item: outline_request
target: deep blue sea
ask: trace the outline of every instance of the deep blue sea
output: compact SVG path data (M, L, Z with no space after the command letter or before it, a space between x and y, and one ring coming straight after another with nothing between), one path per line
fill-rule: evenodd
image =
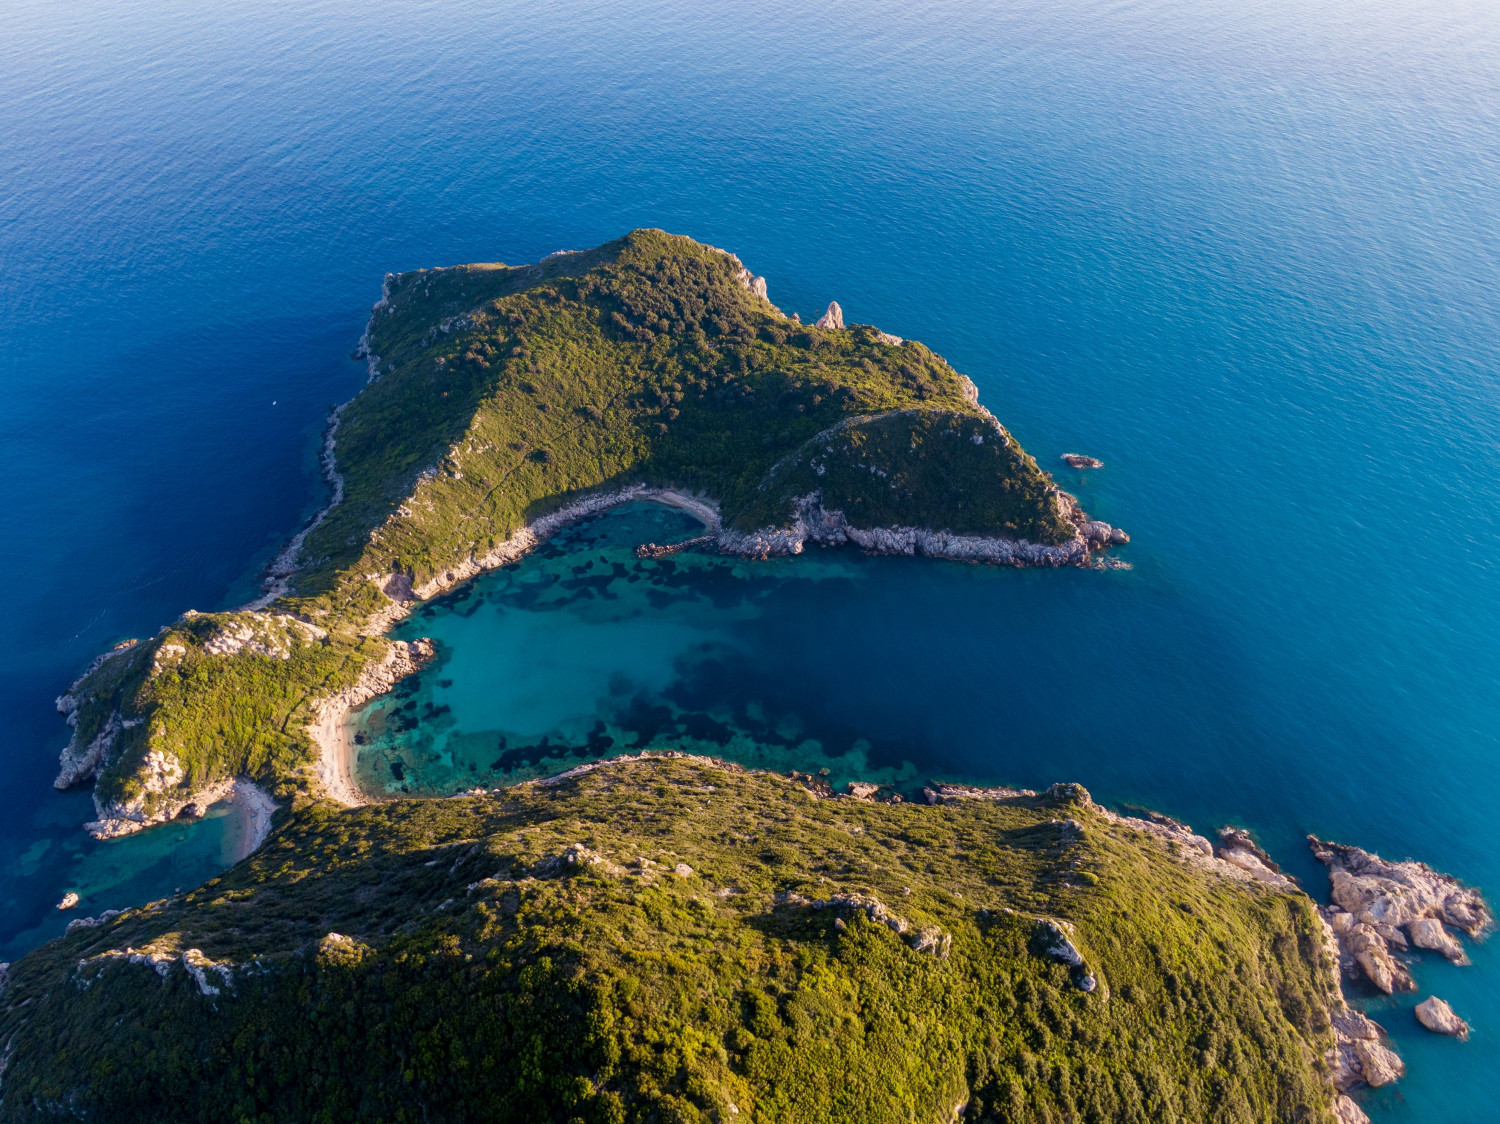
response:
M923 340L975 380L985 402L1091 512L1132 532L1128 573L1004 571L825 552L759 568L688 556L632 573L634 535L669 533L679 515L630 508L403 626L446 639L448 665L409 688L409 723L375 707L360 768L368 784L436 792L553 766L579 748L673 735L733 752L916 783L932 775L1037 786L1075 779L1105 802L1149 805L1206 829L1244 823L1317 894L1327 886L1301 841L1307 831L1443 869L1500 890L1500 103L1500 6L1472 0L1028 0L948 3L436 2L13 0L0 6L0 615L0 960L61 932L61 893L82 892L81 912L142 902L206 878L223 866L223 819L97 845L79 832L90 801L50 789L66 731L51 702L98 650L178 616L247 600L257 571L321 498L313 456L326 408L358 390L363 368L348 359L385 271L477 260L523 262L655 225L732 250L769 280L771 299L806 318L837 298L849 318ZM1365 1102L1376 1121L1493 1121L1500 1103L1500 942L1463 968L1423 961L1419 996L1375 1005L1411 1072ZM1436 991L1475 1026L1466 1045L1425 1034L1408 1008ZM1107 468L1082 475L1057 464L1064 450L1100 456Z

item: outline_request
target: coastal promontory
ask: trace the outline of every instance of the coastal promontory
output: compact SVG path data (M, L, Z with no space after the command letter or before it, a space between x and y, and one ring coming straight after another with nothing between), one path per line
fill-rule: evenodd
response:
M241 775L270 787L279 800L316 792L356 800L332 736L344 709L383 690L417 664L382 634L414 606L483 571L515 560L560 527L630 500L649 500L683 507L705 524L695 548L752 557L797 553L816 543L1010 566L1094 566L1128 535L1083 513L979 401L974 385L926 346L837 316L807 326L769 303L766 283L727 252L658 231L640 230L593 250L555 254L533 266L467 265L388 275L357 351L369 371L366 387L330 415L322 456L331 501L269 568L266 595L239 612L188 614L152 637L107 653L57 701L74 730L56 784L95 783L96 836L121 835L203 805Z

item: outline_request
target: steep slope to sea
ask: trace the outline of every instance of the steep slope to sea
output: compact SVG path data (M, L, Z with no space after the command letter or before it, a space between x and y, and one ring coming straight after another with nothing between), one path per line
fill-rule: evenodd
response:
M1487 829L1497 800L1500 452L1500 208L1494 123L1500 112L1500 21L1491 7L1156 3L1123 7L1079 1L1061 6L863 5L833 21L772 3L721 15L667 2L619 15L569 4L501 13L478 7L104 5L84 15L29 1L0 12L0 98L14 109L0 139L0 335L5 619L0 765L12 814L0 826L0 960L62 929L57 899L76 888L88 913L195 883L224 861L219 821L103 845L81 838L88 797L49 789L65 731L50 701L97 651L194 608L242 603L256 571L318 500L313 456L324 411L359 386L361 365L346 361L385 271L467 259L525 261L653 224L729 248L770 279L773 300L808 317L836 297L851 318L924 339L979 384L983 398L1089 510L1130 529L1132 573L1012 573L840 557L833 580L788 580L753 624L713 623L716 642L745 637L755 678L733 688L871 748L871 766L1032 785L1078 779L1101 800L1154 806L1206 828L1240 821L1315 890L1324 876L1303 850L1302 831L1424 860L1492 889L1500 877ZM1418 977L1476 1026L1466 1045L1425 1036L1401 1003L1385 1013L1411 1075L1369 1107L1378 1120L1483 1120L1497 1088L1500 971L1484 946L1470 969L1424 963ZM1075 474L1055 462L1065 450L1098 455L1107 467Z

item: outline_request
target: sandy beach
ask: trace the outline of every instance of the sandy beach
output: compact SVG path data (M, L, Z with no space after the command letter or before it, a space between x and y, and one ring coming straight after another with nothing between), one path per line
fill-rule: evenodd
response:
M225 858L231 862L237 862L247 857L259 848L269 834L272 816L277 807L268 794L248 779L237 777L227 798L231 808L225 836Z
M321 752L318 767L318 775L326 795L344 805L351 807L361 806L366 802L360 794L353 781L354 745L348 719L350 706L333 704L324 706L321 720L309 729Z

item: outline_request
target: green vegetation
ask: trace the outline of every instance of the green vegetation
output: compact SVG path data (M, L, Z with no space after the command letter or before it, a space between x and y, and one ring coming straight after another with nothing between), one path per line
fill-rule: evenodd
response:
M216 781L242 774L274 786L291 777L314 757L305 729L317 701L353 683L366 660L384 653L384 643L357 636L328 634L286 617L226 613L188 615L153 640L105 663L80 692L78 729L92 737L111 712L119 712L123 727L111 751L112 767L103 774L96 788L100 803L136 804L149 816L168 803L171 794L149 787L146 757L151 752L169 753L184 773L176 788L189 793Z
M1329 1121L1332 1091L1321 1069L1335 980L1307 897L1216 875L1096 810L1076 785L1046 795L929 806L820 799L796 782L680 758L615 764L551 786L523 786L491 796L395 803L350 811L303 802L255 856L194 892L76 931L17 962L0 1002L0 1121L428 1122L931 1121L1002 1121ZM1065 920L1099 987L1086 995L1063 965L1036 953L1034 917ZM805 900L855 893L952 942L925 953L859 909L813 909ZM183 962L203 973L206 995Z
M745 530L788 524L794 498L818 487L806 472L771 472L780 461L806 459L812 437L846 420L908 411L898 427L877 422L846 431L846 442L870 434L870 464L902 473L908 486L895 505L884 498L896 488L888 476L844 474L837 495L858 527L899 509L911 525L1060 542L1074 534L1060 514L1053 483L998 425L967 398L965 379L919 342L894 344L868 325L828 331L790 321L740 283L740 265L724 253L660 231L638 231L601 248L522 268L476 265L395 275L387 281L387 306L375 313L368 342L382 373L344 412L337 455L347 482L345 501L307 542L313 564L301 582L299 605L312 613L375 600L366 575L405 570L418 585L472 554L484 554L523 525L586 490L638 482L699 492L720 501L726 524ZM907 445L891 438L962 426L985 429L988 445L931 441Z
M748 276L728 254L661 231L637 231L611 244L530 266L474 265L390 275L367 339L380 373L343 411L335 445L345 498L308 537L296 588L275 607L316 623L318 635L291 636L285 652L211 655L202 648L210 629L286 629L271 618L242 613L186 620L88 677L77 692L83 746L117 714L125 727L106 758L97 795L147 814L167 814L203 783L239 774L308 791L314 749L305 728L315 702L352 682L385 648L363 637L372 614L391 605L378 582L397 573L418 585L496 547L524 525L586 492L640 483L698 492L720 502L725 524L747 530L789 523L795 499L818 490L858 528L895 524L1059 543L1074 535L1050 478L972 398L972 385L920 342L897 342L867 325L827 331L791 321L746 287Z

